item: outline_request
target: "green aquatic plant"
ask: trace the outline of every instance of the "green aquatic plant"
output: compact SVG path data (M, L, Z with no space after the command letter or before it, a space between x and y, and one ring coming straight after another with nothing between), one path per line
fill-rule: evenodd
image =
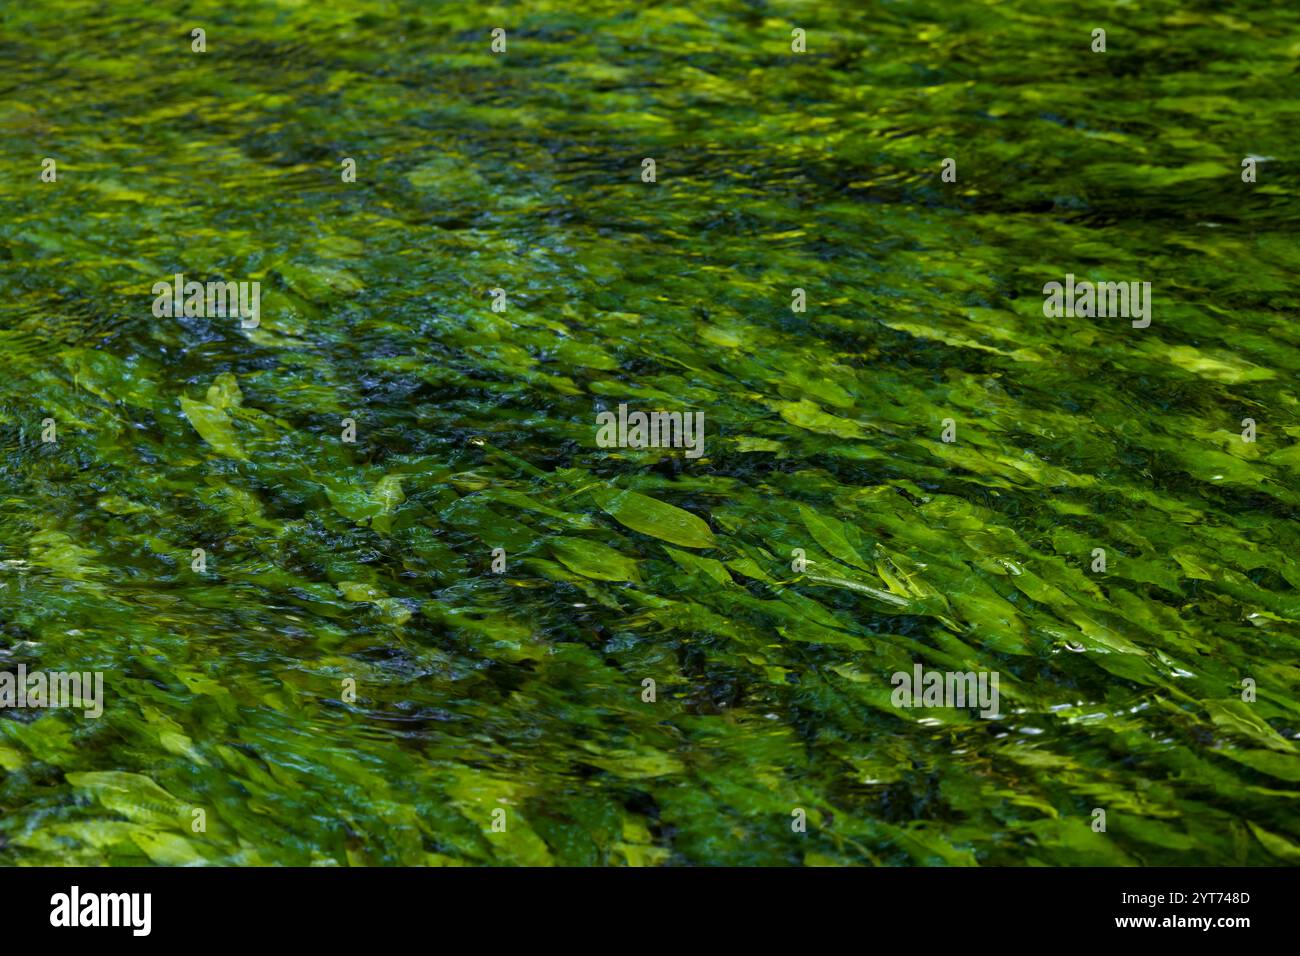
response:
M409 0L246 4L61 0L0 10L0 355L0 667L104 673L103 716L62 709L0 711L0 863L14 865L996 865L1293 864L1300 855L1300 604L1296 291L1296 106L1283 96L1299 55L1294 9L1252 1L1224 12L1156 2L1112 20L1075 2L893 5L536 3L497 9ZM999 674L1000 713L896 707L889 675L915 669ZM598 415L618 407L704 415L704 450L597 444ZM1045 282L1150 282L1149 320L1044 312ZM179 274L200 283L259 282L261 321L248 328L229 308L154 315L154 284ZM1106 53L1091 52L1092 26L1108 28Z

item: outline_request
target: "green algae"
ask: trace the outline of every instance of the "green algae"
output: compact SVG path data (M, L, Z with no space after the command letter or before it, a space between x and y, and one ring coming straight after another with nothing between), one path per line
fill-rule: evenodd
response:
M1300 854L1300 607L1296 291L1296 104L1283 96L1300 55L1293 10L1257 2L1224 12L1159 3L1115 17L1074 3L642 6L597 2L493 8L412 2L116 4L64 0L0 11L0 350L0 664L105 672L105 714L9 711L0 716L0 862L8 864L570 865L757 864L995 865L1294 864ZM913 665L1001 673L1002 718L891 707L889 674ZM670 448L597 448L594 417L620 404L706 413L705 458ZM1044 317L1040 289L1065 274L1152 282L1154 321ZM174 275L263 284L261 320L151 315L150 286ZM1239 178L1244 156L1266 157L1255 185ZM1093 26L1108 28L1108 53L1088 50ZM792 27L808 30L808 54L790 53ZM490 53L494 26L509 30L508 53ZM202 25L209 52L191 53L189 29ZM641 158L657 158L657 183L640 180ZM958 181L940 181L942 158L957 158Z

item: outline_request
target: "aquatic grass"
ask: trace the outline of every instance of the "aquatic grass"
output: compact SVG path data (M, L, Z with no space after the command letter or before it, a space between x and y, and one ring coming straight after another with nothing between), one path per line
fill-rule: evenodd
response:
M107 673L103 718L56 711L0 715L0 863L101 865L1024 865L1287 864L1296 862L1300 646L1297 407L1295 107L1279 94L1295 73L1295 13L1263 2L1216 11L1160 3L1111 21L1106 55L1087 50L1096 10L1074 3L712 6L541 3L486 13L455 3L102 4L63 0L1 12L0 244L0 663ZM1001 673L1002 717L892 707L888 675L913 666ZM262 321L152 316L150 286L175 274L263 283ZM705 452L596 447L596 414L619 405L706 413ZM1154 322L1043 316L1041 286L1064 276L1152 282ZM1243 156L1269 157L1253 186L1239 179ZM510 52L493 57L487 31L506 26ZM791 27L808 29L810 53L789 53ZM209 54L190 53L189 29L207 28ZM41 157L58 159L58 183L40 182ZM639 181L644 156L658 159L658 183ZM342 158L357 159L357 182L340 181ZM938 177L947 156L958 158L957 183ZM44 418L57 422L57 445L39 440Z

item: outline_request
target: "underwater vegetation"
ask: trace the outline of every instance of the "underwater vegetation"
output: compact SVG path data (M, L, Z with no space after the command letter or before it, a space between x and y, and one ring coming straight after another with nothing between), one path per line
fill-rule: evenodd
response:
M555 2L51 0L0 6L0 671L103 674L102 708L6 705L0 712L0 865L1280 865L1300 863L1300 419L1297 309L1300 8L1274 3L1087 3ZM898 706L892 674L996 673L999 708ZM1131 282L1149 318L1045 305L1044 285ZM239 307L157 309L155 286L177 277L260 296L256 323ZM651 441L621 412L664 413Z

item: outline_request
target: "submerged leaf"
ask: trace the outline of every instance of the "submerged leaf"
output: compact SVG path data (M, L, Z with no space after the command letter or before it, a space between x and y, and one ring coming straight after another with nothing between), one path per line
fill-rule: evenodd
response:
M551 550L560 562L574 572L595 579L613 581L640 581L636 561L605 545L592 541L569 538L553 538L550 542Z
M215 451L224 456L244 460L248 459L235 435L232 422L224 411L208 404L190 399L186 396L181 396L180 403L186 417L200 435Z
M698 517L678 507L633 491L619 491L605 489L591 492L600 507L624 526L683 547L707 548L716 547L716 539L706 523Z

